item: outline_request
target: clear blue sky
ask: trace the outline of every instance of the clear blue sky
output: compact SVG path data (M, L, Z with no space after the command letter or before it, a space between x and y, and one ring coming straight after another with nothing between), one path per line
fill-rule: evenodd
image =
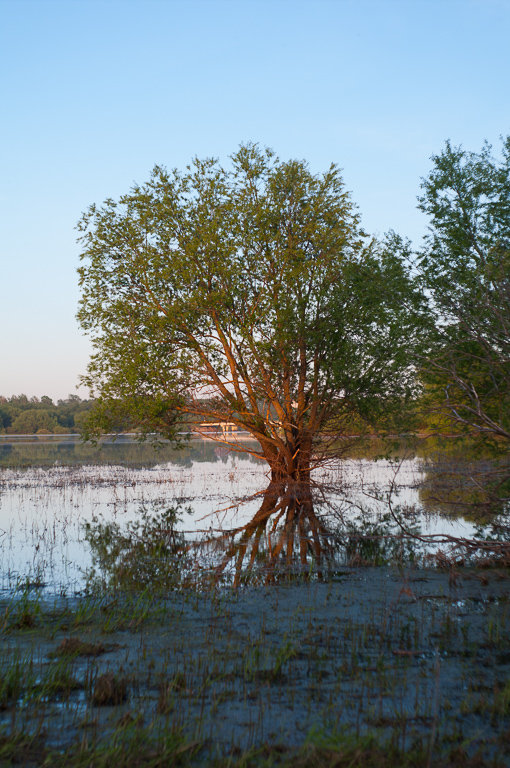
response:
M478 151L485 138L495 145L510 131L510 0L169 0L0 0L1 144L0 199L0 394L50 395L56 399L75 392L78 376L85 371L90 347L74 320L79 295L76 272L80 257L74 226L87 205L126 192L134 181L144 182L154 164L183 167L193 155L227 158L241 142L251 140L273 147L281 157L307 159L317 172L334 160L343 168L346 184L360 208L366 230L377 234L393 228L418 244L427 224L415 207L420 178L430 170L430 155L440 151L446 139Z

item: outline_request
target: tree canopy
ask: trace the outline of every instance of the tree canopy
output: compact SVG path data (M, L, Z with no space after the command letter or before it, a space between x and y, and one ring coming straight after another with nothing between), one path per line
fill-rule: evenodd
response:
M79 318L84 329L92 334L96 349L86 381L106 405L130 409L145 420L148 428L160 428L170 435L184 412L197 420L234 421L262 441L263 448L280 450L299 424L313 435L334 417L363 409L366 400L389 403L394 398L406 398L414 385L405 352L412 344L420 302L391 239L382 246L362 233L358 216L335 165L322 175L312 175L304 162L280 162L272 153L248 144L232 158L232 167L226 171L215 160L195 161L184 174L156 167L149 182L116 201L109 200L101 207L91 206L80 223L84 265L80 270L82 297Z
M292 557L294 531L298 531L303 562L308 546L319 548L320 526L313 514L310 493L310 472L353 417L373 422L389 412L398 413L417 386L410 352L419 341L424 302L401 258L406 246L393 235L380 244L363 233L358 214L335 164L322 174L313 174L303 161L280 161L272 152L250 144L240 148L226 169L216 160L196 160L183 172L155 167L149 180L118 199L88 208L79 225L83 264L80 270L82 297L78 316L84 330L91 334L95 349L85 381L98 398L97 424L105 426L122 414L151 430L176 438L184 423L200 432L206 423L231 423L253 435L260 447L248 449L265 459L271 468L271 490L251 527L260 533L273 514L286 522L272 553L274 561L287 542L287 556ZM305 518L311 528L312 539L306 539ZM236 449L244 448L233 436Z
M430 231L420 260L426 289L430 292L435 312L437 335L433 355L426 366L426 377L438 407L455 423L478 434L510 440L510 136L503 140L501 158L495 158L489 144L478 153L468 152L447 142L442 153L433 157L433 170L422 183L420 207L430 218Z

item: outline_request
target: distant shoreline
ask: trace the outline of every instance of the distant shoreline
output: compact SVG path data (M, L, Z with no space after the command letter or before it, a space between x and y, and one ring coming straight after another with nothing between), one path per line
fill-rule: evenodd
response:
M0 444L7 444L12 441L15 444L46 442L56 443L59 442L67 442L74 443L91 441L82 441L80 433L50 433L48 434L0 434ZM98 440L99 443L130 442L140 442L142 437L142 433L108 433L101 436ZM189 433L178 433L183 437L190 434L190 439L200 439L218 442L216 435L220 437L222 433L211 433L211 436L195 432ZM237 432L228 434L240 440L250 440L255 441L250 432ZM165 444L170 444L173 442L167 438L159 437L154 433L150 433L147 438L152 437Z

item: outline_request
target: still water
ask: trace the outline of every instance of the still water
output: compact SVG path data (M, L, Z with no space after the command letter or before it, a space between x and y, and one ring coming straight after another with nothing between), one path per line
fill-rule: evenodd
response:
M231 451L211 440L194 440L179 452L164 443L156 451L152 446L125 439L95 447L67 437L47 440L14 438L0 437L0 590L8 592L27 580L43 583L49 591L70 593L83 587L85 573L91 562L90 550L84 535L84 523L96 517L121 523L134 519L142 507L180 503L191 510L182 513L179 528L192 538L234 527L248 521L261 503L258 495L267 485L266 465L247 454ZM328 487L324 512L337 524L372 521L388 516L389 503L405 515L409 525L419 525L422 533L472 537L476 528L472 522L430 503L424 491L427 469L422 458L411 452L394 459L351 458L329 465L314 476Z

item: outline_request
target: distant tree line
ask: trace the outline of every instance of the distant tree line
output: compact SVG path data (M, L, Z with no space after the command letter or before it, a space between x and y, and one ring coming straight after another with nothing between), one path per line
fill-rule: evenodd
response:
M7 398L0 395L0 434L68 434L80 431L88 414L93 406L93 401L82 399L76 395L70 395L65 399L59 399L56 404L48 396L28 398L25 393Z

